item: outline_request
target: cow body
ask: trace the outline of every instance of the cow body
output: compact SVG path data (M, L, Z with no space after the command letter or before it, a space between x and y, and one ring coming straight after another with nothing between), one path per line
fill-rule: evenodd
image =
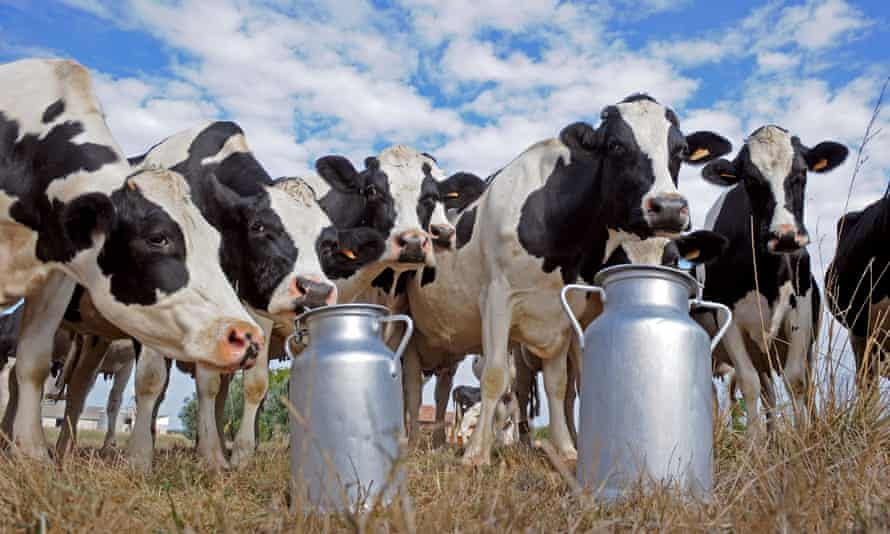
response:
M24 60L0 66L0 169L0 302L7 303L26 296L16 369L19 391L18 408L12 439L27 456L47 458L40 418L41 389L49 368L52 338L77 282L87 287L98 309L118 327L174 356L230 370L249 364L264 340L255 322L247 315L216 262L220 246L219 234L205 221L188 196L188 185L174 172L152 168L134 174L110 135L94 96L88 71L74 62L61 60Z
M604 111L599 129L579 122L564 129L559 138L537 143L505 167L493 179L472 211L473 219L468 240L460 247L437 255L435 280L425 285L422 276L415 276L406 287L417 330L432 347L457 353L483 351L486 364L481 380L483 421L492 421L496 404L508 387L507 358L508 342L520 343L543 361L553 441L559 451L569 459L576 457L562 405L566 387L566 355L571 339L570 324L559 306L559 292L564 284L582 278L588 281L621 242L678 234L689 226L688 207L676 190L676 177L681 161L701 162L729 151L728 142L712 133L701 133L683 137L672 112L647 97L633 97ZM479 424L463 457L466 463L487 463L492 437L490 424ZM585 301L578 294L570 299L574 312L581 313Z
M805 248L810 240L803 222L804 196L807 170L824 172L840 164L846 156L846 148L828 141L809 150L785 130L776 126L765 126L753 132L733 162L722 159L707 165L702 174L713 183L733 186L720 196L708 215L705 225L729 239L728 252L700 270L704 283L703 298L726 304L733 312L732 322L714 354L716 368L733 367L749 413L749 428L756 432L760 427L758 400L763 399L770 423L775 400L772 371L782 373L802 421L806 420L806 398L814 344L819 328L820 293L811 272L810 258ZM697 315L698 320L713 332L716 328L714 315L708 312Z
M886 196L860 211L846 214L838 221L838 244L834 259L828 269L825 276L826 301L834 316L848 329L861 383L867 384L878 376L890 377L890 366L886 364L890 350L890 320L887 315L890 310L890 276L887 272L890 267L890 197Z

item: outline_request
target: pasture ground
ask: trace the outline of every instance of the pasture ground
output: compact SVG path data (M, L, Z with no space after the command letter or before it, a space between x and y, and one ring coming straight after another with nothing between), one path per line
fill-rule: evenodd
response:
M650 494L637 493L609 508L587 495L577 493L540 450L506 449L497 451L490 466L471 471L461 466L457 447L432 452L421 447L407 454L405 461L409 497L363 518L306 516L289 510L289 459L282 441L262 445L251 468L220 474L206 472L199 464L190 445L181 436L162 440L151 476L134 473L120 457L100 458L95 447L101 443L101 433L81 432L79 451L60 465L37 465L8 454L0 455L0 532L295 532L310 531L425 532L547 532L667 530L676 531L740 531L873 532L890 530L890 427L885 400L870 408L848 404L841 406L829 398L806 430L797 433L780 417L776 432L768 439L749 441L742 433L722 428L716 432L716 483L714 499L708 503L686 500L666 489Z

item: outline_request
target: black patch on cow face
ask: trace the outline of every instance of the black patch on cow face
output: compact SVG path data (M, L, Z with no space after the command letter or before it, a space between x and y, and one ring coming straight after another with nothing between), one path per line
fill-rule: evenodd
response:
M112 295L120 302L126 304L153 305L157 300L157 291L170 295L188 284L189 276L186 261L186 250L183 232L177 223L159 206L144 197L140 192L125 187L112 193L111 199L117 213L114 228L108 237L98 258L98 264L104 275L110 277Z
M364 266L378 259L384 253L386 244L384 238L374 229L361 227L352 229L338 230L333 227L326 227L316 241L316 249L324 274L332 279L348 278Z
M26 133L19 141L20 126L17 121L9 119L0 111L0 161L4 168L0 181L0 189L17 198L9 210L13 219L39 233L36 251L38 259L45 262L56 261L69 262L79 251L90 246L92 232L108 232L110 202L98 194L85 195L73 208L55 199L50 201L45 192L53 180L64 178L76 172L93 172L119 159L112 147L91 143L76 144L71 140L85 131L80 121L67 121L56 125L44 133ZM88 213L90 209L97 210L92 214ZM74 223L69 229L68 220ZM86 227L91 221L95 226Z
M42 116L42 123L47 124L51 123L63 113L65 109L65 104L64 100L60 99L52 104L46 108Z
M425 162L422 167L424 175L418 200L417 209L418 220L421 226L425 230L429 228L431 218L436 206L436 203L440 201L438 182L433 177L431 173L431 166Z
M316 161L316 169L320 176L331 186L331 190L318 202L338 229L344 229L360 227L369 227L388 237L396 220L395 202L390 192L389 178L380 168L379 161L375 158L366 158L366 169L359 173L346 158L339 156L326 156Z
M459 219L456 226L456 247L459 249L468 243L471 238L475 222L477 212L477 208L473 206L473 208L462 214Z

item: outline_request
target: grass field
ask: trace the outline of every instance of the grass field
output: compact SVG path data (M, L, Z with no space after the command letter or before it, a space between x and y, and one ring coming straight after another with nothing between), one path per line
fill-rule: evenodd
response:
M753 531L864 532L890 531L890 430L885 401L868 408L823 399L819 413L804 432L796 432L780 418L776 432L768 439L749 441L743 434L720 428L716 435L715 497L708 503L687 500L665 489L648 495L638 491L609 508L588 494L578 493L542 452L515 448L497 451L491 466L471 471L461 466L457 448L430 451L420 448L408 453L403 461L408 474L407 495L392 506L360 518L304 516L289 509L289 465L285 446L264 444L250 469L220 474L208 473L200 467L190 445L182 437L163 438L152 475L144 476L131 471L121 458L99 458L95 448L101 441L100 433L81 433L79 451L62 465L37 465L6 454L0 456L0 532L32 532L283 532L318 531L515 532L573 532L595 530Z

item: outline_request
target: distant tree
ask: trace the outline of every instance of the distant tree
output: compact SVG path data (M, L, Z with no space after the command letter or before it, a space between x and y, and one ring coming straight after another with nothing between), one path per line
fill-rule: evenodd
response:
M263 441L269 440L276 432L288 432L288 411L279 398L288 394L288 388L289 368L270 370L268 391L257 420L258 438ZM224 423L223 434L228 439L233 441L239 430L244 407L243 384L243 377L239 372L230 382L228 395L224 410ZM196 394L192 394L186 401L179 413L186 435L190 439L195 439L197 434L197 414L198 410Z

